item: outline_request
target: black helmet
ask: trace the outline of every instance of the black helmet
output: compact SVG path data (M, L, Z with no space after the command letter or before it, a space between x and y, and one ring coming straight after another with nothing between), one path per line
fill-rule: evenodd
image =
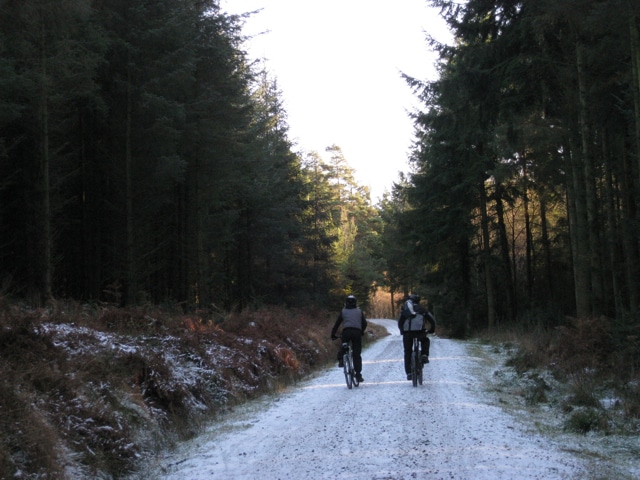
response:
M356 297L353 295L349 295L348 297L347 295L345 302L345 306L349 308L353 308L356 307L357 303Z
M421 299L420 295L416 294L411 294L409 298L413 303L419 303Z

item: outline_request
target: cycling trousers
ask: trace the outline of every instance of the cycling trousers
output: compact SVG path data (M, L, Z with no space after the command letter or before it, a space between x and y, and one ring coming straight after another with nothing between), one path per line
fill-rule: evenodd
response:
M342 343L352 341L352 346L353 360L355 373L359 374L362 370L362 359L361 355L362 347L362 331L356 328L347 328L342 331L341 339ZM338 360L340 360L344 354L342 347L341 347L338 353Z
M405 332L403 335L404 359L404 363L405 373L408 374L411 372L411 356L413 344L413 338L416 337L420 340L421 343L422 355L429 355L430 341L425 331L421 331L417 332Z

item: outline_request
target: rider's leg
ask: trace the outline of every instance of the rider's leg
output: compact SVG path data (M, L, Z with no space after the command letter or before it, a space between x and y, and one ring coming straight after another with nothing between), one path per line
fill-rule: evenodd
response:
M426 333L423 333L423 337L421 339L422 359L423 363L429 363L429 358L428 360L430 348L430 340Z
M407 375L411 373L411 355L413 344L413 338L411 333L404 333L403 336L404 361L404 368Z
M344 332L343 332L341 336L341 343L337 354L338 364L339 368L345 367L344 366L343 357L346 352L345 351L342 345L344 343L347 341Z
M356 331L351 334L352 347L354 364L354 370L356 374L360 374L362 370L362 359L361 355L362 349L362 334L358 331Z
M354 371L359 382L362 382L363 380L361 373L362 369L362 358L361 354L362 350L362 334L360 330L356 329L347 329L343 331L343 335L346 339L352 343L353 364Z

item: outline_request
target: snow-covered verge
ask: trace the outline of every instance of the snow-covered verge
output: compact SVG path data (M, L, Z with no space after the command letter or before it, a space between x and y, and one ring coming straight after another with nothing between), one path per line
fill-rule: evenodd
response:
M157 451L196 434L231 407L308 375L335 355L335 345L328 337L333 318L273 309L227 317L220 323L143 308L123 310L75 305L69 310L34 309L8 307L0 309L0 451L0 479L70 479L119 478L134 471Z
M515 378L505 383L506 376L516 375L505 365L506 353L487 345L436 338L432 340L431 361L426 367L424 385L414 388L406 381L402 363L402 344L393 320L378 320L392 333L365 350L363 374L365 381L360 387L347 390L341 370L333 367L277 395L266 397L238 408L224 420L213 424L206 433L170 452L161 452L142 477L183 480L218 478L243 479L263 478L276 479L320 478L375 479L564 479L639 478L638 436L619 437L565 433L552 419L556 413L541 402L528 406Z
M486 383L482 388L493 405L498 405L528 431L542 435L553 443L583 459L586 479L640 479L640 421L623 413L620 400L606 394L607 389L586 385L588 401L580 402L576 397L575 386L571 387L567 382L558 381L550 371L540 370L530 370L518 373L514 367L508 366L515 353L511 345L490 346L479 343L469 343L469 352L487 360ZM583 376L588 378L590 372L584 372Z

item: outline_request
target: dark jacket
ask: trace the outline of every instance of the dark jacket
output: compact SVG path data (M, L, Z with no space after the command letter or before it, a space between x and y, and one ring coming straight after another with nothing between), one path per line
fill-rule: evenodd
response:
M340 325L344 322L343 329L352 328L359 329L363 334L367 327L367 321L361 309L357 307L352 308L343 308L335 323L331 333L332 337L335 336Z

